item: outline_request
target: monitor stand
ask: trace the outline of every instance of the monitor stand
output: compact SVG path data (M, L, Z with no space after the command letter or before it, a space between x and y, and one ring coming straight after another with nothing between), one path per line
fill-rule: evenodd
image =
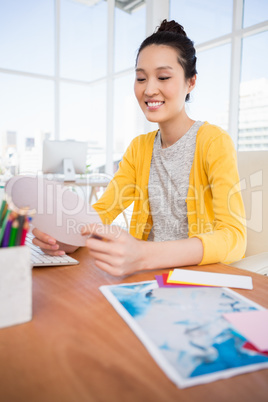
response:
M63 161L63 165L64 181L75 181L76 179L75 171L74 169L73 162L71 158L65 158Z

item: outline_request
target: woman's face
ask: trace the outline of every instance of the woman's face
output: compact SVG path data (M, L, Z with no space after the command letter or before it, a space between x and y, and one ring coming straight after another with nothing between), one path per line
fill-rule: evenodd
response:
M164 45L150 45L142 50L139 55L137 62L135 84L134 88L136 97L143 112L148 120L152 122L164 123L179 117L180 112L184 111L186 95L194 88L196 76L186 81L183 68L178 62L178 55L175 49Z

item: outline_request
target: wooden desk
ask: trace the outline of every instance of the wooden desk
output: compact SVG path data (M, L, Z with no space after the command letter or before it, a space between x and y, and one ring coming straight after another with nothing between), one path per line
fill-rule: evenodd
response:
M88 402L92 401L105 402L140 402L205 401L252 402L267 401L268 389L268 370L263 370L185 389L178 389L166 376L158 366L135 335L104 297L98 289L99 285L148 280L153 279L156 272L166 272L163 270L135 275L125 279L112 277L97 269L89 258L86 249L81 249L73 254L80 262L80 266L33 269L33 321L0 330L0 402ZM268 278L252 273L254 290L236 290L240 293L268 308ZM221 272L249 274L248 272L218 264L193 269Z

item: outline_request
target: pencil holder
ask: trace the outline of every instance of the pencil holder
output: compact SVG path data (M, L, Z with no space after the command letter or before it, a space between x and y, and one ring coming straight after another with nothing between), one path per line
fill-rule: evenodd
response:
M30 260L30 249L26 246L20 246L16 247L0 248L0 328L22 323L29 321L32 317L32 268Z

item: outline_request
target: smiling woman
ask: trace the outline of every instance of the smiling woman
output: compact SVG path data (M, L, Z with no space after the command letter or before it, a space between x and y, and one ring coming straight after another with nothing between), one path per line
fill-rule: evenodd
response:
M139 104L147 119L158 124L158 130L135 138L127 149L119 168L103 195L94 207L102 219L103 225L84 227L82 235L93 235L85 241L90 253L98 267L113 275L126 275L139 270L221 262L228 263L238 260L244 255L246 244L246 231L244 223L244 208L240 192L235 150L231 139L225 131L218 127L203 121L195 121L189 118L185 109L185 103L196 83L196 58L193 43L187 36L182 27L174 21L164 20L158 30L141 44L136 62L135 94ZM52 239L36 230L34 243L53 255L62 252L63 246L55 248L56 239ZM134 206L129 233L111 224L118 215L133 202Z

